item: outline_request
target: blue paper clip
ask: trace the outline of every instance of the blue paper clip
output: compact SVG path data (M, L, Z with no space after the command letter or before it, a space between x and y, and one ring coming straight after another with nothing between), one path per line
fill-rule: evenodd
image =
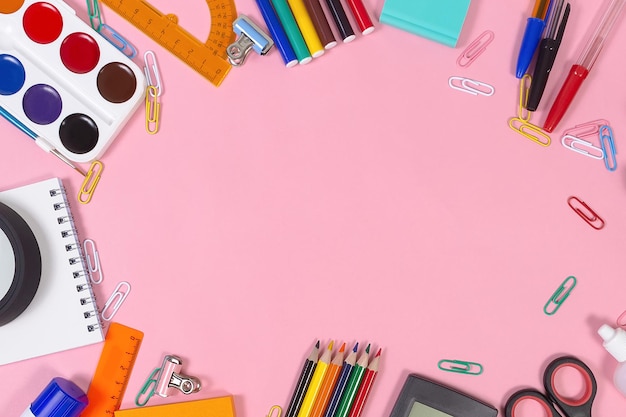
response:
M130 59L134 58L137 54L135 47L131 44L121 35L111 27L105 23L101 23L100 27L98 32L108 41Z
M483 370L483 366L479 363L456 360L441 359L438 363L438 369L449 372L461 373L471 375L478 375L482 374Z
M253 50L260 55L264 55L268 53L274 44L273 40L246 16L242 15L237 18L233 23L233 31L239 36L235 42L228 46L227 51L228 60L234 66L239 66L243 64L250 51Z
M551 315L555 314L562 304L568 297L576 285L577 282L575 276L570 276L566 278L553 294L548 301L544 306L544 313L547 315Z
M599 130L599 133L601 145L604 154L604 158L605 167L610 171L615 171L617 167L616 153L615 145L612 128L607 125L602 125Z

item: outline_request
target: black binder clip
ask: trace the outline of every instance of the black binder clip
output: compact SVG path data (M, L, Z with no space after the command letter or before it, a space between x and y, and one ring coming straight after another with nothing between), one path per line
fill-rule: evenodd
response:
M239 66L243 64L250 51L253 50L260 55L264 55L268 53L274 44L270 36L265 33L245 15L240 15L233 23L233 30L239 36L235 42L228 46L227 51L228 60L234 66Z

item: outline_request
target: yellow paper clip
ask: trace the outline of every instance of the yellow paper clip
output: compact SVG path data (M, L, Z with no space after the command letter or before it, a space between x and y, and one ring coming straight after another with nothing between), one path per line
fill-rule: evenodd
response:
M154 86L151 85L147 87L145 101L146 99L146 131L150 134L156 134L159 129L160 108L160 104L158 100L158 89Z
M276 405L275 405L271 407L267 416L268 417L280 417L282 412L282 408L280 406Z
M129 283L125 281L121 281L116 287L112 294L106 302L101 312L101 318L106 321L110 321L117 312L123 302L131 291L131 287Z
M551 315L555 314L562 304L568 297L576 285L577 282L575 276L570 276L566 278L553 294L548 301L544 306L544 314Z
M519 96L519 102L517 116L519 119L527 123L530 122L532 112L526 109L527 104L529 95L530 86L532 82L532 78L529 74L525 74L520 81Z
M438 368L444 371L451 372L467 374L472 375L478 375L482 374L483 370L483 366L479 363L456 360L443 359L438 362Z
M486 48L492 41L495 37L494 33L490 30L486 30L473 41L463 52L457 59L457 65L463 67L467 67L475 61L486 49Z
M567 201L569 206L587 223L594 229L599 230L603 228L605 224L604 220L583 201L578 198L574 196L570 196Z
M96 160L97 161L93 161L89 169L81 186L78 196L78 201L83 204L86 204L90 202L92 198L96 188L100 180L104 166L100 161Z
M551 138L537 126L523 120L517 117L514 117L509 119L508 123L510 128L518 133L542 146L546 147L550 145L551 141Z

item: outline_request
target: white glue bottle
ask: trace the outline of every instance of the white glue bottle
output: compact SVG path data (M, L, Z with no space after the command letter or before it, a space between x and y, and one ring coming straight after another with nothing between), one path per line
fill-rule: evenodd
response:
M87 395L76 385L70 381L60 377L52 378L52 380L27 409L23 413L20 417L78 417L88 404Z
M618 391L619 391L626 396L626 331L620 328L614 328L605 324L599 328L598 333L603 339L603 345L608 352L619 362L614 374L614 383Z

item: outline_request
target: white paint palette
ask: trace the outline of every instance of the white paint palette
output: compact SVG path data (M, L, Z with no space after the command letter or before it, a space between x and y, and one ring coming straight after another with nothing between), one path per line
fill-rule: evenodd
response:
M146 83L144 72L126 56L79 18L67 4L59 0L0 0L0 106L71 161L85 163L99 159L132 115L142 103L145 97Z

